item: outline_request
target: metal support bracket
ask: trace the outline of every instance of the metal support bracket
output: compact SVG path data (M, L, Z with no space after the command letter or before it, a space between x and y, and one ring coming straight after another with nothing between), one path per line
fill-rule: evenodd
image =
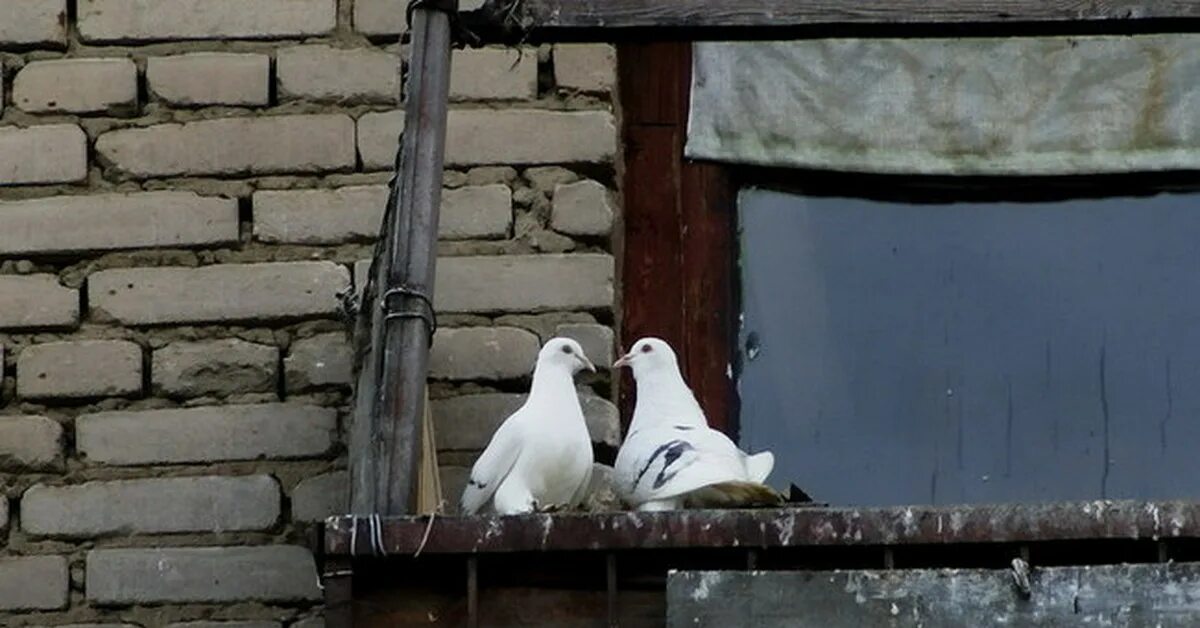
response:
M480 47L483 43L478 36L464 26L459 18L458 0L409 0L405 10L406 24L411 32L413 14L416 9L421 8L446 13L449 18L452 36L452 44L456 47Z

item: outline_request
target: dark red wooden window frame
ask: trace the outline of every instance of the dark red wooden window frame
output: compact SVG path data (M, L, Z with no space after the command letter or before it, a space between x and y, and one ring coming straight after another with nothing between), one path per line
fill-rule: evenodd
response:
M618 46L618 89L623 153L620 165L624 224L621 260L621 348L626 349L641 336L658 336L670 342L679 355L684 375L714 427L736 436L737 399L732 374L734 369L736 328L734 191L729 168L715 164L690 162L683 157L691 74L691 44L687 42L627 43ZM623 377L620 400L626 422L631 414L634 388L627 372Z

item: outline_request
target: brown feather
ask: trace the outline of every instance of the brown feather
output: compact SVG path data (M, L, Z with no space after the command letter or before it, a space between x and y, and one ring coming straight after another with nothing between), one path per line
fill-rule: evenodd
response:
M684 499L684 508L746 508L779 506L785 503L785 497L767 485L753 482L732 481L711 485L691 492Z

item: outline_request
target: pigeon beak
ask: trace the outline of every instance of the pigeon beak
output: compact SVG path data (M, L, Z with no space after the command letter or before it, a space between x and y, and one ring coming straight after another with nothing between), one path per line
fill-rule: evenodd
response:
M587 357L581 356L579 358L583 365L583 367L593 373L598 372L595 366Z
M627 354L618 359L613 365L613 369L623 367L630 366L633 356L632 354Z

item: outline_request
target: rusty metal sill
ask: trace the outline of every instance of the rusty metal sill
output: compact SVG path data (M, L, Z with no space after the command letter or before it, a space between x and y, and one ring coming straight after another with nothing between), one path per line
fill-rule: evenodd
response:
M379 528L383 549L388 555L435 554L476 554L518 552L650 549L725 548L769 548L827 546L890 546L969 543L1022 543L1046 541L1122 539L1151 540L1200 538L1200 502L1089 501L1040 504L971 505L938 507L837 508L813 507L755 510L703 510L647 513L541 514L513 516L435 517L382 518ZM372 556L373 529L369 517L333 516L326 521L324 544L327 555Z

